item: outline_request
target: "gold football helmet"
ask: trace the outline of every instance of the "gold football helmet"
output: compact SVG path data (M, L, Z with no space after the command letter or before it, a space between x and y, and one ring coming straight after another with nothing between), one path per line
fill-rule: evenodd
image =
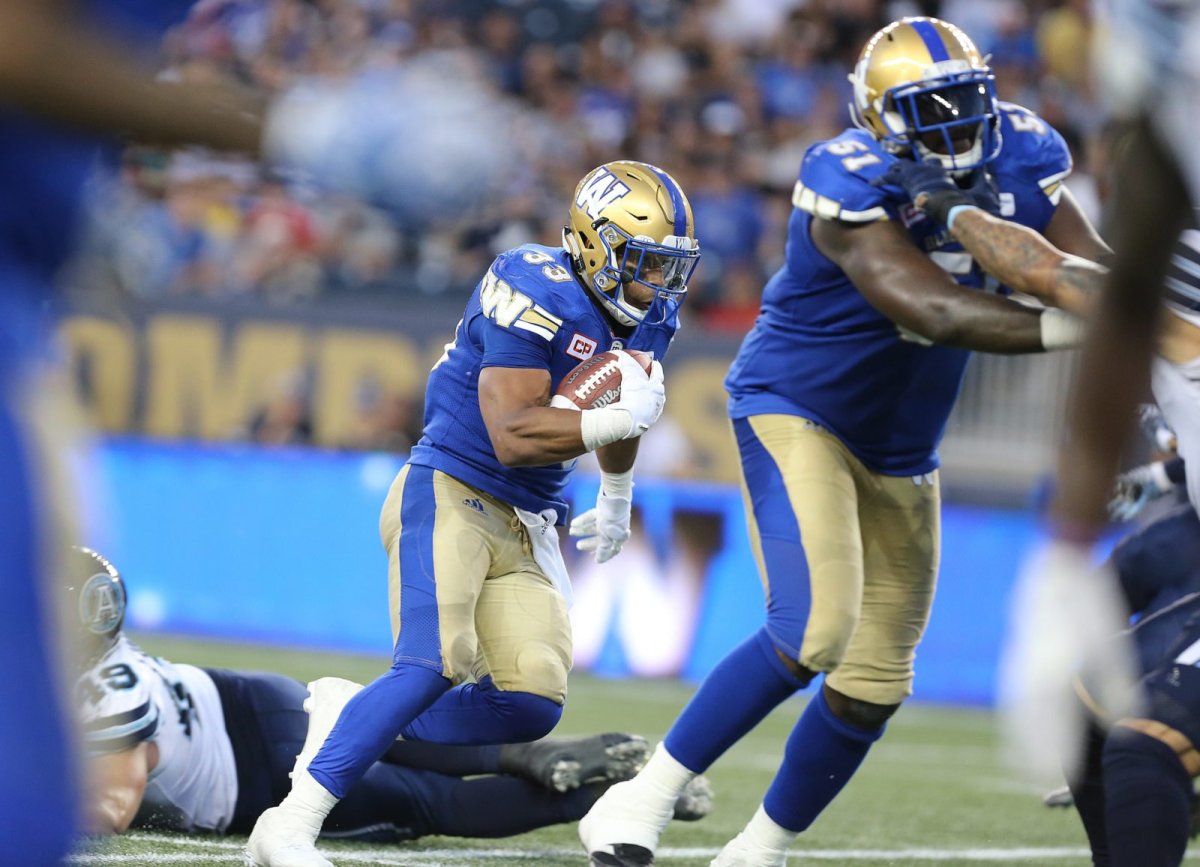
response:
M850 79L855 91L851 111L855 123L881 141L885 148L894 153L911 152L918 159L937 159L951 173L967 172L995 158L1000 146L994 76L970 38L957 27L935 18L911 16L889 24L867 41Z
M626 296L625 287L636 282L652 289L656 317L668 317L687 291L687 284L701 253L695 238L692 208L677 181L656 166L634 161L613 161L600 166L590 172L578 183L563 232L563 244L579 277L594 294L607 312L622 326L636 327L646 319L647 310Z

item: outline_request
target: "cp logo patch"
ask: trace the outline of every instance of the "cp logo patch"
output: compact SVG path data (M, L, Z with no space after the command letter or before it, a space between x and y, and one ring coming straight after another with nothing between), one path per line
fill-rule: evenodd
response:
M574 333L566 349L566 354L573 357L584 361L594 355L597 348L597 342L579 333Z

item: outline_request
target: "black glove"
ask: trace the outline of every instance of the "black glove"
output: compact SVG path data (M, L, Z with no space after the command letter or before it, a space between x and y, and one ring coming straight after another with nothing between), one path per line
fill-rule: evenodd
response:
M991 214L995 216L1000 216L1000 209L999 194L994 181L985 168L981 168L976 171L971 184L965 191L973 204Z
M875 186L894 186L902 188L918 208L944 225L952 208L959 205L978 205L967 192L960 189L938 161L917 162L909 159L900 158L895 160L883 175L870 181ZM986 172L980 171L983 187L988 188ZM998 212L998 203L995 208Z

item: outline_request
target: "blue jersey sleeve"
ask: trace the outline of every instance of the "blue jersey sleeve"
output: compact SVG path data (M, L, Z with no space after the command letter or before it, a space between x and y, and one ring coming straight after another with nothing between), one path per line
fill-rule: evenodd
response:
M872 137L858 130L848 130L838 137L812 146L805 155L793 193L792 202L794 207L823 219L860 223L891 219L896 205L883 188L873 186L871 181L884 173L894 158L883 151Z
M471 325L483 346L481 367L495 366L550 369L554 344L564 320L551 311L548 294L541 284L540 274L519 248L498 257L480 283L479 296L480 315Z
M997 168L1002 172L1006 166L1018 166L1023 176L1036 184L1055 207L1059 202L1065 180L1072 171L1073 163L1069 149L1062 135L1034 112L1016 104L1001 102L999 106L1001 115L1002 155Z

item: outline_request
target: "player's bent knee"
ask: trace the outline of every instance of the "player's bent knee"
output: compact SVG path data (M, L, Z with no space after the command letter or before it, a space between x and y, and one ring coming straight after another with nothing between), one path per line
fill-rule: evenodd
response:
M819 614L814 611L809 620L801 624L799 630L794 623L788 627L768 620L768 628L773 642L787 659L794 652L792 658L798 659L797 665L810 672L831 672L839 666L844 658L858 621L856 615L825 612Z
M773 646L774 653L790 675L797 680L799 688L806 688L815 676L817 672L805 666L782 650L778 646Z
M875 731L883 727L900 706L899 702L892 704L877 704L860 700L844 695L826 684L822 688L826 702L831 710L838 719L847 724L868 731Z
M546 736L554 729L561 717L563 710L562 704L546 697L524 692L503 692L500 702L504 707L506 723L503 741L508 742L530 742Z
M770 622L757 633L756 639L765 653L769 654L773 663L777 663L790 677L796 680L798 688L806 688L820 670L800 662L796 648L800 647L801 635L795 637L794 641L788 638L786 631L772 630Z
M1106 765L1116 762L1137 760L1161 762L1166 753L1158 744L1165 745L1177 758L1188 776L1193 777L1200 775L1200 752L1188 737L1181 732L1159 721L1142 718L1121 719L1113 728L1105 744L1104 759Z

